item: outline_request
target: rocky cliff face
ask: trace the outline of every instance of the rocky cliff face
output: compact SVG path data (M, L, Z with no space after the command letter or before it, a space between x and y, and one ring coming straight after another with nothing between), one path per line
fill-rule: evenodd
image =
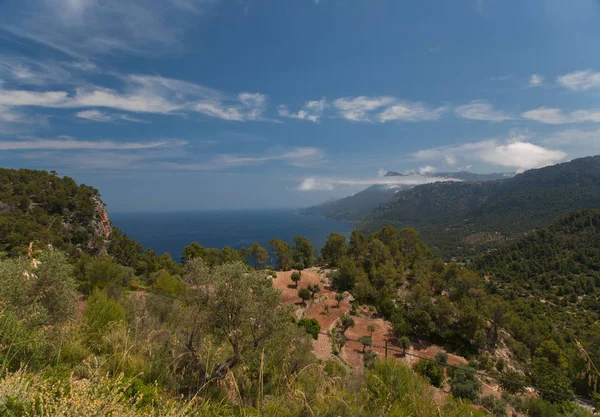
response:
M98 197L93 197L95 208L94 218L91 224L95 235L87 242L87 248L94 251L103 252L106 250L109 240L112 228L108 214L103 202Z

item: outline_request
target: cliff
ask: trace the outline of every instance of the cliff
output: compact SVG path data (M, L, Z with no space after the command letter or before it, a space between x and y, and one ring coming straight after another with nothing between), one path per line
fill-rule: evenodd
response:
M39 247L51 245L64 251L73 254L82 252L99 253L106 249L111 230L108 214L97 190L84 184L78 185L72 178L59 176L45 171L0 169L0 254L18 255L27 253L28 246L32 242Z

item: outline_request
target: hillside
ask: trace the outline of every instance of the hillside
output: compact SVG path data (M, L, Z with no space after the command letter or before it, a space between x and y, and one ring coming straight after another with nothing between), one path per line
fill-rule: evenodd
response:
M315 214L330 218L340 219L352 221L358 221L363 219L379 206L387 202L399 191L409 189L413 187L412 185L400 185L392 187L385 185L372 185L366 189L355 194L338 200L329 201L306 209L303 214ZM486 174L479 174L463 171L459 172L454 172L436 173L434 177L447 178L453 178L465 181L491 181L506 178L507 174L500 173ZM390 170L385 177L396 177L405 175Z
M333 232L316 260L311 243L299 236L293 247L274 238L280 271L249 267L248 258L257 266L267 261L266 251L254 244L249 250L209 249L194 242L184 249L184 265L175 263L168 254L157 256L114 228L105 254L77 241L69 231L79 227L94 238L101 203L96 190L44 172L7 170L3 201L5 221L19 219L29 232L41 245L27 257L18 256L18 245L0 259L0 415L54 415L68 407L68 414L171 415L240 415L304 415L307 406L317 415L385 416L395 409L401 415L484 415L515 410L533 416L557 415L561 407L575 407L573 393L593 398L590 370L582 359L576 340L595 356L598 349L597 275L599 211L580 212L528 237L530 244L513 243L467 267L435 259L414 230L386 227L368 236L353 231L349 241ZM537 398L521 393L523 386L532 384L550 391ZM518 276L519 252L528 254L529 275ZM498 383L502 374L517 380L518 389ZM53 390L57 383L77 393L75 397ZM529 413L530 407L556 410L549 414ZM479 369L455 370L434 361ZM308 266L302 271L290 270L293 263ZM544 273L552 283L535 281ZM73 252L70 257L55 248L62 247ZM477 409L462 399L475 401Z
M570 162L528 171L508 179L485 182L446 182L423 185L396 194L390 200L373 211L359 227L363 230L372 231L385 224L391 224L397 227L415 227L435 252L446 258L454 256L469 256L480 250L519 236L530 230L548 225L551 221L573 210L600 207L600 156L575 159Z
M528 291L537 296L558 298L575 294L579 296L595 295L596 287L600 287L600 210L581 210L572 213L556 221L546 228L535 231L513 242L508 243L489 253L475 259L473 265L482 272L497 279L499 286L515 289L519 292Z
M600 297L600 210L582 210L573 212L553 222L549 227L538 230L474 259L471 268L486 278L488 292L500 295L512 304L513 316L503 321L505 328L517 340L530 347L549 337L563 345L561 355L573 357L561 365L578 391L585 392L588 365L578 357L582 347L593 363L600 364Z
M351 221L357 221L362 219L370 213L373 209L389 200L398 190L398 188L392 188L382 185L372 185L366 189L355 194L338 200L329 201L319 205L308 208L301 213L306 214L314 214L323 216L329 218L346 220Z
M69 252L79 251L94 252L104 249L110 233L109 219L97 189L84 185L77 185L73 179L68 177L61 178L54 174L44 171L20 169L21 170L0 169L0 251L12 254L26 253L27 247L33 241L42 246L51 245Z

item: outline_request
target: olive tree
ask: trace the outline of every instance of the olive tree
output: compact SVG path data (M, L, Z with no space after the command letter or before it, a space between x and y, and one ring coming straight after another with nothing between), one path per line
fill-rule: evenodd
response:
M184 279L189 288L179 303L185 348L185 357L180 366L181 374L193 374L193 388L197 389L208 381L223 378L233 368L260 355L260 351L289 324L289 310L279 303L279 293L262 273L253 270L241 262L225 264L210 269L200 260L191 260L186 265ZM209 355L205 354L204 347L215 342L222 342L229 349L220 349L220 358L208 360Z
M295 283L296 289L298 286L298 284L301 279L301 272L299 271L294 271L291 275L291 280Z

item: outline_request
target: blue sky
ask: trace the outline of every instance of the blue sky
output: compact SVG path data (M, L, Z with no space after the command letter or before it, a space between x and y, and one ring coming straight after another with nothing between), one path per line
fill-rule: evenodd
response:
M600 24L600 3L596 0L424 0L417 2L390 0L0 0L0 166L53 170L99 188L110 211L285 207L300 207L353 193L372 184L390 182L381 175L386 169L412 174L396 181L418 184L435 180L434 173L468 169L475 172L518 172L600 152Z

